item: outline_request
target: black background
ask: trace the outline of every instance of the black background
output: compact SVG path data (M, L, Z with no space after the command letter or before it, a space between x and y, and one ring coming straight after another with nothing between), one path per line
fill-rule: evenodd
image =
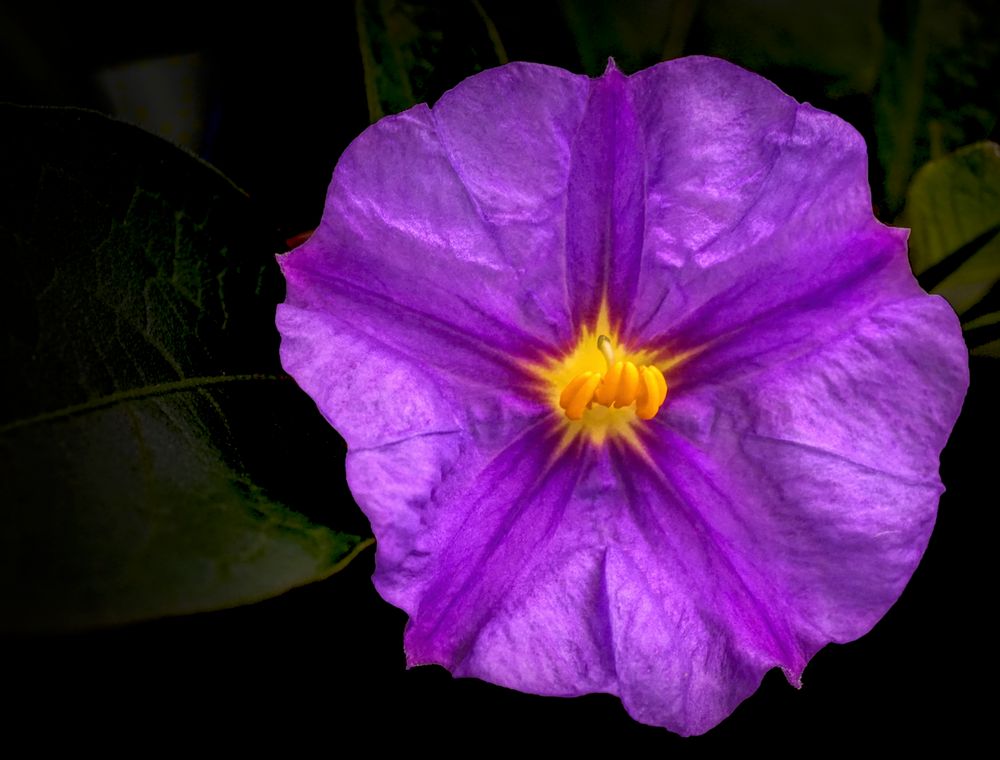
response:
M974 358L969 398L941 464L946 490L928 553L903 595L873 632L851 645L826 647L805 670L803 690L793 690L776 671L731 717L704 737L685 739L631 721L613 697L598 694L568 701L521 694L473 680L456 680L437 666L406 671L401 647L405 615L382 601L370 583L374 553L370 549L338 576L266 602L243 608L83 634L2 640L0 687L8 707L0 716L5 732L23 732L41 745L56 742L143 747L178 741L193 749L255 743L265 735L334 755L358 741L371 752L394 749L477 755L487 749L592 749L609 742L624 753L638 746L654 751L731 749L807 753L836 745L897 747L939 741L955 746L987 732L989 704L973 690L991 684L994 634L987 617L997 595L991 585L996 447L998 362ZM317 225L326 187L338 155L369 122L352 2L331 2L320 17L281 2L258 12L246 6L216 15L197 3L139 4L113 11L85 4L62 9L0 7L3 99L24 103L110 108L93 75L103 67L148 57L195 52L203 55L209 127L199 151L251 194L278 251L286 238ZM485 3L513 60L536 60L581 71L577 48L556 3ZM760 71L796 98L833 111L857 125L872 145L871 103L862 96L833 99L810 72L783 65ZM431 100L477 68L469 63L480 52L466 47L450 58L444 55L421 89ZM341 504L330 520L334 528L366 528L346 489L340 461L331 467L330 492L316 497ZM886 3L881 17L896 24L913 5ZM684 52L702 52L703 38L694 38ZM882 178L873 164L873 187Z

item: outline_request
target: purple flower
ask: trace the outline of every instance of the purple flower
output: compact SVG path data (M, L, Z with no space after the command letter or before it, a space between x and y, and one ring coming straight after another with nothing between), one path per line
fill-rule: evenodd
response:
M278 312L282 362L348 443L348 483L379 539L375 583L383 597L410 615L404 641L409 664L439 663L453 672L544 695L617 694L633 718L684 734L703 733L724 718L777 666L797 685L806 663L825 643L851 641L868 631L898 597L925 550L942 488L937 464L968 387L967 356L956 317L944 300L924 294L908 269L904 230L885 227L872 217L863 139L844 121L789 98L764 79L720 60L687 57L626 77L612 66L597 80L542 65L512 64L471 77L439 100L375 123L346 150L334 173L321 226L309 241L280 260L289 290Z

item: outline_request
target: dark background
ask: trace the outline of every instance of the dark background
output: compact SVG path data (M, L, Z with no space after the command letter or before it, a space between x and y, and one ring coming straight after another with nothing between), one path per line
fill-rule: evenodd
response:
M478 753L487 748L588 749L609 742L623 752L640 745L657 751L737 749L806 753L833 745L961 743L989 731L987 705L972 689L992 683L992 542L996 501L990 477L996 460L998 361L973 357L970 396L941 463L946 492L928 552L902 597L872 633L852 645L827 647L811 662L798 693L776 672L726 721L704 737L685 740L629 720L615 698L598 694L575 700L541 698L451 676L437 666L406 671L401 647L405 615L382 601L372 588L373 553L370 549L338 576L253 606L84 634L2 639L0 690L11 707L0 714L0 727L26 730L41 744L62 741L143 746L178 741L195 748L256 741L265 735L335 753L358 741L375 753L395 746L434 753ZM176 140L213 163L251 195L277 252L287 238L317 226L329 177L342 150L370 122L354 2L329 2L320 17L282 2L257 13L246 6L215 15L201 2L108 9L83 4L62 8L0 5L0 100L39 105L77 105L120 115ZM710 2L651 3L484 2L510 60L539 61L597 75L611 54L627 74L670 55L716 54L753 68L793 96L843 116L863 133L870 147L873 200L883 221L898 222L908 177L929 157L996 134L996 9L993 3L882 2L873 15L851 2L833 13L824 4L754 3L743 19ZM497 53L472 3L361 3L378 52L378 28L399 7L413 25L396 34L410 44L413 98L432 101L462 78L498 62ZM339 460L322 500L340 504L330 521L335 528L368 532L346 489ZM182 56L183 86L165 86L155 69L123 85L136 62ZM186 127L156 116L158 103L164 113L193 113ZM892 128L907 111L916 110L912 134Z

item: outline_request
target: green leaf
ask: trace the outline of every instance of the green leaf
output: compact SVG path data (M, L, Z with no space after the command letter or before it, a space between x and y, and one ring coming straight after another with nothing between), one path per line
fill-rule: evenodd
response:
M976 347L971 350L971 354L978 356L987 356L993 358L1000 358L1000 339L997 339Z
M1000 324L1000 311L995 311L969 321L963 324L964 329L971 330L994 326Z
M355 536L335 532L278 503L267 465L272 459L290 468L288 450L300 456L302 435L309 436L326 468L344 454L339 441L317 437L315 425L324 426L314 407L280 370L273 319L275 302L280 299L280 276L249 198L209 166L141 130L83 110L0 107L0 159L4 180L0 205L0 251L4 273L2 362L5 386L0 398L0 630L21 632L89 627L228 607L265 598L334 573L368 543ZM285 476L327 496L307 508L327 519L332 489L314 472L291 469ZM295 507L307 504L300 489Z
M831 96L872 91L878 70L882 35L877 22L877 5L865 0L847 0L833 4L803 3L799 0L663 0L653 3L646 0L591 0L585 3L570 0L561 0L559 4L572 34L585 72L594 76L601 75L611 55L623 71L630 72L691 52L725 58L755 71L801 69L808 71L811 79L822 78Z
M559 4L568 27L574 39L584 72L592 76L601 76L611 56L622 71L633 72L662 60L669 40L682 47L687 28L695 11L696 3L691 0L679 0L655 4L633 0L595 0L585 3L562 0ZM673 39L670 31L676 32ZM682 19L680 25L675 18Z
M962 323L966 338L972 354L1000 358L1000 311L993 311Z
M910 243L911 264L922 284L947 298L959 315L966 315L987 295L1000 279L1000 145L982 141L927 164L915 175L908 194L905 219L912 228Z
M476 0L444 4L414 0L355 0L355 15L360 55L364 72L365 88L370 120L374 122L384 115L403 111L417 103L433 101L461 77L470 75L484 68L507 62L507 56L498 30L484 7Z
M1000 89L982 84L993 81L1000 59L1000 47L996 43L995 22L987 4L944 0L907 0L902 6L883 4L881 18L886 35L875 101L876 153L884 178L884 203L881 210L886 217L894 216L901 208L907 188L916 169L928 161L960 147L988 137L995 126L1000 106Z
M755 71L800 69L810 72L810 77L824 82L827 95L832 97L871 92L877 78L883 36L878 21L878 4L865 0L845 0L835 3L804 3L799 0L713 0L702 3L692 36L706 47L704 52L726 58Z

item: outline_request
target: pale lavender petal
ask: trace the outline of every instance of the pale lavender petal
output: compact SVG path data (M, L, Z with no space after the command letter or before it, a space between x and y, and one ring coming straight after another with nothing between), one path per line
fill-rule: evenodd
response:
M474 659L476 640L484 626L492 626L501 615L499 609L509 595L533 586L537 580L537 567L549 563L552 536L561 532L576 509L577 482L583 471L574 457L553 458L558 437L550 434L551 427L544 420L494 455L481 461L471 481L456 491L449 482L433 500L446 502L458 496L462 501L449 507L445 529L434 531L434 541L420 541L421 548L436 553L431 576L423 580L423 595L406 631L406 647L409 664L441 663L457 674L485 675ZM549 671L533 673L533 685L547 694L558 692L560 674L562 687L575 689L581 675L575 663L553 664ZM559 619L550 618L557 627L542 634L547 644L560 632L588 652L588 659L601 658L601 640L588 641L587 631L581 631L577 614L559 632ZM510 651L496 674L510 682L519 666L518 652ZM571 597L586 593L587 585L571 591L572 567L561 588Z
M576 226L566 224L568 184L577 162L577 136L587 112L592 83L587 77L574 76L563 70L539 65L519 63L483 72L445 94L434 106L431 114L443 147L491 239L501 266L511 275L505 284L512 303L508 308L522 310L536 337L555 345L575 337L571 317L576 304L567 292L567 262L563 252Z
M933 526L942 485L938 474L939 456L958 415L968 383L968 362L957 319L943 298L924 296L881 305L819 349L735 378L721 385L706 384L678 393L660 421L650 449L660 466L691 484L691 500L736 552L762 565L807 656L829 641L849 641L867 632L897 598L920 560Z
M508 286L522 298L519 307L529 314L537 336L562 348L577 336L580 325L592 323L606 295L614 313L625 314L639 275L644 223L644 158L640 132L625 76L611 64L603 77L591 80L544 66L519 64L482 73L445 94L432 110L433 120L451 163L466 188L503 259L519 276Z
M764 673L775 666L797 675L810 656L799 645L783 613L783 600L772 590L759 556L742 554L704 517L708 506L692 499L690 475L683 462L671 462L667 471L628 451L614 455L628 508L612 515L618 530L608 552L605 580L609 602L607 615L612 633L618 694L629 713L638 720L686 735L702 733L717 724L757 688Z
M638 73L627 81L641 130L646 160L646 224L639 283L624 330L635 343L665 345L678 352L703 348L714 341L726 340L751 321L776 317L794 337L807 336L810 329L785 312L799 304L830 306L824 317L841 308L843 299L864 304L873 291L887 299L917 293L905 261L904 232L883 227L872 216L864 141L851 126L834 116L796 102L765 79L723 61L694 57L666 63ZM864 281L888 268L885 280L872 287Z
M433 110L421 105L373 125L351 144L339 161L328 194L322 225L310 240L283 260L285 271L301 271L313 285L334 289L343 302L353 298L360 318L389 304L394 313L405 312L438 334L442 345L458 340L521 356L569 337L563 260L552 254L563 246L566 183L570 167L570 142L582 118L590 87L589 80L555 68L524 64L500 68L471 79L445 94Z
M501 364L493 366L475 352L463 353L459 344L442 340L433 328L422 329L406 310L384 304L365 313L357 296L345 297L326 280L311 278L285 266L289 289L288 301L278 308L277 323L282 335L281 358L284 367L316 402L317 406L348 444L347 476L353 495L370 520L378 540L377 583L384 577L383 596L410 612L421 589L409 579L434 557L417 546L435 524L440 503L430 500L449 474L458 474L461 488L467 488L478 460L505 446L543 412L539 400L510 390L525 379L522 372ZM445 520L461 518L462 501L444 501ZM466 376L477 369L478 361L483 367L477 383Z
M807 658L789 625L783 599L775 594L765 573L751 560L735 552L691 504L689 492L630 450L582 447L553 460L551 440L533 430L481 466L464 495L467 500L437 514L462 513L443 530L427 531L416 545L436 558L405 581L422 589L405 636L409 664L440 663L456 675L473 676L534 693L570 696L599 690L619 695L634 718L685 734L701 733L717 723L756 688L765 670L777 666L799 674ZM452 497L447 483L435 501Z
M644 437L648 458L618 447L573 449L553 465L547 437L520 439L476 475L464 519L422 547L439 553L406 636L410 662L438 662L459 675L472 675L525 691L563 696L600 690L618 694L634 718L685 734L707 731L757 688L766 670L779 666L796 685L808 661L825 643L849 641L865 633L898 597L926 546L941 489L937 459L959 410L968 376L954 315L941 300L927 297L883 306L824 351L808 354L748 383L685 391Z

